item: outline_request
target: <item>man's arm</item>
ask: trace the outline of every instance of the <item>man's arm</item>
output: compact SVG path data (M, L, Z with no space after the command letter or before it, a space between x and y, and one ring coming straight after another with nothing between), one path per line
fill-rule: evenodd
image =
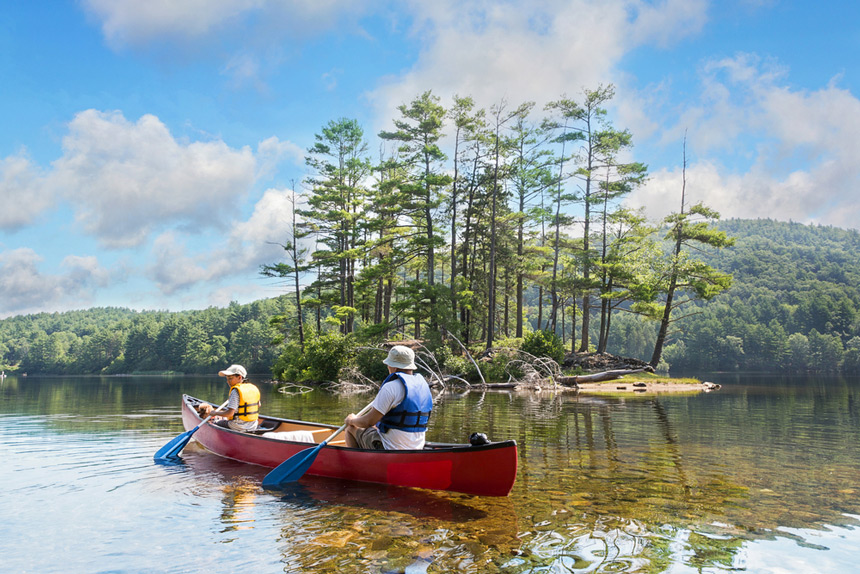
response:
M370 408L368 412L361 416L357 416L353 413L349 414L345 419L344 422L348 427L367 428L373 426L381 420L384 415L374 408Z

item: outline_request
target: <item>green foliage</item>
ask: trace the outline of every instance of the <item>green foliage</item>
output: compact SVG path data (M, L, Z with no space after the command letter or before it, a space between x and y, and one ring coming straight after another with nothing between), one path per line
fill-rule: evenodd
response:
M453 355L445 361L445 369L448 374L459 376L468 380L474 380L478 379L477 373L473 363L464 355Z
M765 220L730 220L718 223L718 228L735 239L735 244L716 253L704 251L696 254L703 262L733 276L733 288L718 295L709 303L687 309L675 325L671 340L685 342L684 354L672 353L672 369L699 369L855 371L860 368L855 359L856 351L849 343L860 334L860 234L854 231ZM631 322L622 318L621 324Z
M8 318L0 321L0 365L30 374L127 374L160 372L195 373L216 372L230 363L243 363L251 373L268 372L276 354L276 347L270 343L277 333L269 324L272 316L288 314L290 303L286 298L280 297L242 305L233 302L226 308L172 313L111 308L101 308L61 313L46 313Z
M431 349L439 369L443 371L447 371L455 357L448 345L440 344Z
M344 335L337 332L331 332L320 335L310 336L306 339L303 352L297 342L291 342L275 362L272 371L276 379L292 382L332 382L337 381L340 370L352 361L354 352L354 339L352 335Z
M548 357L560 364L563 362L565 351L563 343L561 339L556 333L542 330L527 333L524 337L521 350L537 357Z
M524 374L518 363L519 358L517 352L511 349L502 349L493 353L489 360L484 360L479 363L486 382L491 383L506 383L512 380L521 378Z
M386 355L386 350L379 348L364 348L357 351L355 355L355 364L360 373L372 380L378 382L382 382L389 373L386 365L382 362Z

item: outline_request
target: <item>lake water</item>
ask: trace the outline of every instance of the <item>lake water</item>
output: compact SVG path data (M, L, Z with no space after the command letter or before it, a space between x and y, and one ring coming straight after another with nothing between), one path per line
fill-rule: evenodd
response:
M485 498L306 477L282 494L259 488L267 469L220 459L192 442L183 452L183 465L154 465L152 453L183 431L178 409L182 392L221 403L227 387L219 377L7 378L0 385L3 524L0 529L0 552L6 572L163 572L472 573L665 572L856 573L860 548L860 382L856 379L711 375L707 378L724 386L717 392L687 395L590 397L569 392L511 393L449 393L439 398L428 439L446 442L464 441L473 430L518 441L520 462L517 484L509 498ZM357 412L372 396L334 396L318 390L303 394L282 393L277 386L261 385L265 413L339 425L347 412Z

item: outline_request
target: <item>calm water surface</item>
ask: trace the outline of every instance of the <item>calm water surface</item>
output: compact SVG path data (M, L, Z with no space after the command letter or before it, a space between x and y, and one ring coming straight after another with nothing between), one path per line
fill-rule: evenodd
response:
M860 381L853 379L712 375L723 389L708 394L589 398L569 392L445 394L439 398L428 438L445 442L464 441L473 430L519 441L520 465L517 483L510 498L486 498L345 482L307 477L282 494L259 488L267 469L221 459L192 443L183 451L184 464L165 466L153 464L152 453L183 430L178 410L181 392L221 403L227 388L217 376L194 378L6 378L0 385L0 455L5 463L0 478L4 515L0 544L5 572L185 572L442 573L692 572L839 573L860 571ZM265 413L340 425L346 412L356 412L373 397L368 395L284 394L275 386L262 385Z

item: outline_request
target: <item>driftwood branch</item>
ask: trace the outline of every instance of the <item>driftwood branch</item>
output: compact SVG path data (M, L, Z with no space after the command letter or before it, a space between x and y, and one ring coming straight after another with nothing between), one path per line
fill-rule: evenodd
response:
M561 384L566 385L577 385L582 383L597 382L612 380L620 378L625 375L643 372L644 371L653 372L653 368L647 368L613 370L585 375L569 376L563 376L557 377L556 381Z

